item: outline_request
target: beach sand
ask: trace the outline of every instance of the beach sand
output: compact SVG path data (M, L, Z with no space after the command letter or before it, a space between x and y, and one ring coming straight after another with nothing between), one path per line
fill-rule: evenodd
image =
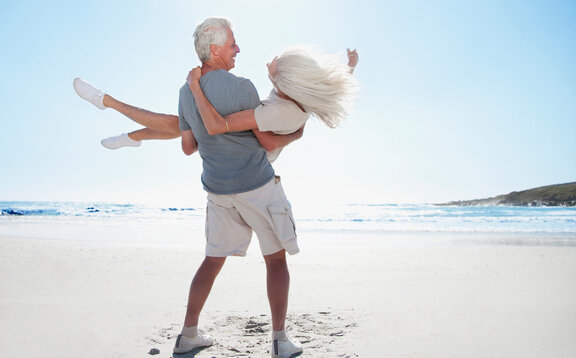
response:
M538 239L525 240L519 235L498 240L492 236L472 237L467 234L418 234L308 233L299 236L302 253L288 258L292 280L288 321L292 335L304 343L304 357L431 357L573 358L576 354L576 247L544 244ZM185 245L149 245L130 243L107 243L0 236L0 357L148 357L151 349L160 349L159 357L172 357L172 348L182 324L190 281L203 257L203 239L199 231L198 240ZM266 297L264 263L254 242L246 258L229 258L214 287L201 317L200 328L213 334L216 344L199 352L175 357L269 357L270 316Z

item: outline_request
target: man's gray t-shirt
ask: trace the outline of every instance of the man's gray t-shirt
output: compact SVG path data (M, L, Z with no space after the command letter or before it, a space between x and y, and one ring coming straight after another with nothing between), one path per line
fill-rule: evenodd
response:
M270 181L274 176L274 171L266 156L266 152L261 146L252 131L233 132L219 135L209 135L206 130L189 87L187 83L180 89L179 98L179 118L181 131L191 129L198 143L198 151L203 163L202 183L206 191L216 194L230 194L244 192L258 188ZM223 116L236 112L249 109L253 109L260 104L259 96L254 86L249 80L235 76L224 70L218 70L209 72L200 78L200 84L207 98L219 113Z

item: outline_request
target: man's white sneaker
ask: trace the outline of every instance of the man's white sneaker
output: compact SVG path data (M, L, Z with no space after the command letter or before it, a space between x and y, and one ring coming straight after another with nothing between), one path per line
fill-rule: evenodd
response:
M138 147L141 145L141 141L137 141L132 139L125 133L117 136L111 137L101 140L101 145L109 149L116 149L127 146L132 147Z
M75 78L73 81L73 86L78 96L87 101L91 103L95 106L100 109L106 109L103 103L103 100L105 93L100 90L89 83L80 78Z
M273 340L272 343L271 353L271 357L276 358L289 358L299 356L303 352L303 348L301 344L293 339L287 335L288 340Z
M178 336L173 352L177 354L187 353L199 348L211 346L213 344L213 340L211 336L207 334L203 334L199 333L196 337L192 338L187 337L182 335L178 335Z

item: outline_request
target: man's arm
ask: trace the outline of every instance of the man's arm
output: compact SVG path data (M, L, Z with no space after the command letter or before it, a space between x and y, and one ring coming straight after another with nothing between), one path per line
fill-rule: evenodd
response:
M192 154L198 150L198 144L192 132L192 130L181 130L181 143L183 152L187 155L191 155Z
M272 132L263 132L253 128L253 132L258 140L261 146L267 151L272 151L286 146L294 141L299 139L302 137L304 130L304 126L303 126L295 132L285 135L279 135Z

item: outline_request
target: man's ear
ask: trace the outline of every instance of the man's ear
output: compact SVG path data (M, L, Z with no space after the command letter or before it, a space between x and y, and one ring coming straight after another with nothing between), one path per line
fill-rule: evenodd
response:
M210 44L210 51L213 56L219 56L220 50L220 48L214 44Z

